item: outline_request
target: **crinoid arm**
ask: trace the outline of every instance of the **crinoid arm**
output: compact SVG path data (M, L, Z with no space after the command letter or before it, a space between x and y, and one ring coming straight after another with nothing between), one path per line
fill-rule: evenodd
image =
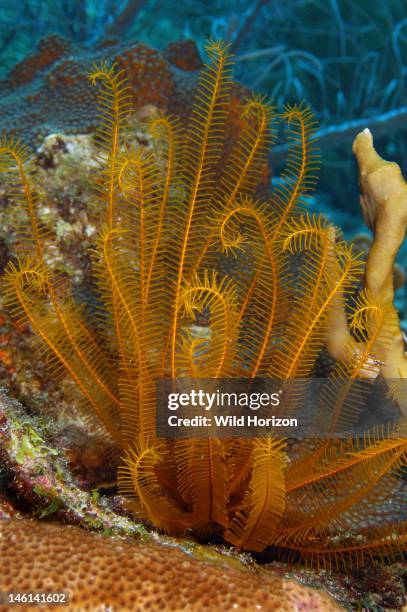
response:
M284 448L285 444L284 440L279 440L268 437L252 440L252 466L246 493L230 521L228 529L225 534L225 539L240 548L257 551L263 550L272 539L273 532L278 525L283 515L285 508L285 481L284 474L286 465Z
M330 556L327 543L334 533L354 534L354 538L348 547L344 541L338 547L341 551L343 562L350 562L359 555L355 540L362 530L366 537L366 545L360 548L360 561L365 553L374 555L376 546L380 556L377 520L381 517L383 533L383 552L385 548L392 518L385 510L386 500L393 499L394 508L400 507L401 511L405 503L405 496L399 482L399 471L406 461L407 444L403 434L405 425L397 425L393 431L377 429L367 433L363 437L325 446L324 452L319 453L318 461L304 470L298 462L287 470L287 499L286 512L283 520L284 528L277 529L273 539L275 545L301 550L307 548L317 550L314 545L318 540L321 547L319 561L324 558L324 547L328 564ZM401 549L406 545L402 534L398 541ZM371 525L373 545L369 546L370 529L365 525ZM336 544L332 544L333 555Z
M65 370L75 382L86 400L84 405L88 407L98 415L105 429L119 443L120 433L116 409L118 402L114 379L111 375L111 365L107 355L86 323L80 308L75 303L65 283L61 283L57 272L53 271L46 262L45 251L47 235L42 229L37 210L37 200L28 170L30 161L27 150L14 141L3 139L0 160L3 170L15 175L15 200L19 209L16 247L20 257L17 264L11 263L7 266L4 278L4 288L6 303L17 318L32 326L48 354L47 361L52 365L52 369L55 374Z
M164 457L164 449L158 444L148 445L129 449L119 473L119 482L121 489L134 499L144 514L157 528L172 534L182 533L192 524L191 515L176 506L176 501L171 499L164 489L163 485L157 477L157 468Z
M118 400L113 391L115 382L111 377L110 364L104 353L97 344L93 336L84 323L80 307L75 304L70 296L62 300L56 298L53 292L52 278L48 269L43 263L35 264L28 261L8 265L3 281L6 304L14 317L20 322L29 323L41 341L43 355L54 377L67 372L75 383L86 401L88 408L96 413L107 430L117 442L121 440L117 408Z
M15 228L16 238L15 250L21 256L35 254L40 260L43 256L43 249L44 231L39 222L37 208L37 202L38 198L34 190L29 176L30 164L30 151L19 141L2 135L0 142L0 173L6 173L12 186L11 194L17 207L18 213L17 227Z

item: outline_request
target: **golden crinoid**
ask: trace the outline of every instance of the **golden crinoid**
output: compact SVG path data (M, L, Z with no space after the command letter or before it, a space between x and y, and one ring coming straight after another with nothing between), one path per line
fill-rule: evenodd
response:
M99 235L92 257L101 306L90 321L44 255L44 242L29 172L29 153L15 141L2 139L0 150L2 168L15 181L15 198L22 211L17 243L18 261L7 267L3 285L7 304L15 317L28 323L37 336L53 374L71 377L86 414L122 449L122 460L118 480L121 491L133 498L135 512L171 534L188 530L215 531L235 546L258 551L270 546L325 564L350 561L357 563L372 555L390 556L401 550L407 541L406 520L386 508L385 499L392 497L392 508L402 507L403 493L398 472L406 458L407 442L399 430L372 430L354 439L301 440L295 444L273 436L225 439L210 437L166 441L156 436L156 380L168 378L252 378L305 379L314 373L316 361L341 316L350 329L330 378L334 382L319 404L320 418L332 433L339 422L350 422L357 411L353 382L379 368L372 356L389 334L386 312L364 289L350 308L349 299L360 279L361 263L334 227L324 219L300 212L306 195L314 188L318 157L313 138L316 122L305 104L287 106L281 117L261 98L250 99L242 106L236 138L227 143L232 62L225 45L210 41L207 47L209 62L201 74L195 101L186 127L169 117L159 116L149 125L153 146L141 154L126 143L124 126L131 107L124 75L105 65L95 68L90 78L98 87L102 121L97 135L104 171L93 179L100 194ZM286 169L269 199L260 201L258 191L273 136L271 125L278 119L287 124L288 152ZM286 409L293 415L298 397L293 395Z

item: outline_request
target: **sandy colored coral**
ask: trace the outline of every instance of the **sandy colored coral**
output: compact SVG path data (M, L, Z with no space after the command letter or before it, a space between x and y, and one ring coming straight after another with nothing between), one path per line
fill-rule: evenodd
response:
M70 598L69 611L136 610L271 610L276 612L319 611L328 612L341 609L337 603L324 593L304 586L295 581L278 577L271 572L247 568L233 560L221 559L214 555L215 561L197 558L179 548L152 542L113 540L72 527L25 520L6 521L0 522L0 590L25 590L68 591ZM0 605L3 612L7 607Z

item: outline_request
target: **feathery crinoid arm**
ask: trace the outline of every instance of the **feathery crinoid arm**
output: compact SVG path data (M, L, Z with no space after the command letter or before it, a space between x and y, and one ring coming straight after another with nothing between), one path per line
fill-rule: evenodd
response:
M97 99L99 105L100 121L96 134L96 141L100 148L99 162L102 169L97 189L104 207L100 218L108 233L116 229L118 218L119 189L118 180L119 161L122 132L125 118L130 109L128 85L123 71L116 72L115 65L109 66L105 61L99 65L95 65L88 77L93 86L98 86ZM112 319L115 338L118 345L123 346L119 317L113 297L113 290L109 291L105 281L105 274L98 274L104 260L103 255L99 255L99 260L96 264L97 276L98 280L103 279L100 288L101 293L112 307ZM108 250L113 247L110 239L104 246Z
M167 325L172 314L172 306L174 302L174 283L170 282L167 275L172 251L174 246L173 239L179 240L179 233L182 229L183 216L179 214L179 210L183 205L182 198L183 190L182 185L180 160L184 131L177 118L160 115L152 120L149 126L157 156L157 164L162 168L162 187L153 226L154 233L151 238L151 257L149 261L146 284L148 293L152 292L154 294L151 299L159 302L161 313L160 324L161 336L163 327Z
M316 130L316 121L314 115L309 107L303 103L299 105L286 105L282 118L288 125L288 139L289 145L286 166L278 185L273 191L270 202L277 216L277 221L273 238L277 239L285 224L297 207L304 203L303 197L314 190L317 179L317 173L319 166L319 152L313 137Z
M163 271L161 231L156 230L166 222L167 207L170 194L165 192L167 180L163 181L153 154L142 152L125 152L118 164L118 183L121 199L116 207L120 221L115 230L102 232L99 248L99 260L97 267L99 282L115 330L121 373L120 383L123 432L124 439L130 443L138 436L145 441L152 437L154 430L155 403L154 396L154 379L161 375L163 345L165 337L163 330L168 319L168 302L165 298L165 276Z
M244 196L249 197L254 195L267 167L268 161L268 149L274 138L272 130L272 122L274 118L274 108L259 97L253 97L242 108L240 118L239 129L235 138L231 139L232 147L230 151L229 143L225 143L224 159L222 165L218 167L213 199L217 208L227 210ZM219 265L216 252L218 231L218 210L214 210L207 220L207 224L211 225L213 231L207 234L206 239L196 260L190 278L197 272L202 265L206 267Z
M319 571L323 569L329 571L353 569L366 566L370 563L379 560L383 563L403 560L407 545L407 520L391 523L385 526L367 528L363 527L359 529L357 534L343 542L334 537L316 542L296 545L292 548L287 544L283 558L289 559L300 556L304 563L314 567Z
M128 86L123 71L116 73L115 66L110 66L105 62L99 65L95 65L88 78L94 86L98 86L97 100L99 105L100 121L96 134L96 141L100 148L100 165L103 169L101 173L100 182L97 187L104 208L101 215L101 219L104 223L102 231L112 232L117 229L119 196L118 176L122 129L126 115L130 110ZM98 254L95 267L101 293L110 307L115 338L120 350L123 350L124 342L121 336L120 318L113 295L113 291L105 279L110 277L103 272L104 256L112 247L113 241L109 240L103 244L103 238L98 246L102 245L102 253ZM113 259L112 253L109 253L109 259Z
M194 277L191 282L185 284L180 301L180 321L193 318L196 312L208 311L210 321L208 337L199 341L194 338L185 324L177 357L177 371L183 375L195 376L199 378L217 378L231 376L234 367L236 344L238 331L237 320L238 311L233 282L225 277L219 280L215 271L211 275L206 269L202 275ZM202 439L189 439L177 442L175 454L180 492L193 506L194 524L199 527L206 527L214 523L225 526L227 522L226 505L227 500L226 483L226 465L225 444L221 439L209 437ZM190 366L189 371L183 371L183 365Z
M185 130L176 118L160 115L150 122L149 126L153 142L153 148L156 155L156 163L161 172L161 192L155 222L153 226L154 234L151 240L151 258L149 264L146 284L148 292L151 296L150 303L153 305L150 310L158 326L160 339L162 343L160 350L160 361L158 365L157 376L162 376L168 373L167 363L170 348L172 324L174 313L174 305L176 301L178 262L177 256L185 229L186 198L185 189L182 178L181 160L183 143L185 138Z
M325 226L318 217L310 218L306 216L288 225L283 235L283 247L286 251L297 252L304 252L303 262L300 268L292 303L293 309L285 330L283 340L274 353L269 375L276 378L305 378L312 372L318 352L323 345L326 332L325 321L330 308L340 294L346 293L352 288L360 273L361 263L345 243L335 243L334 239L335 233L330 226Z
M352 332L352 340L345 349L344 353L345 359L337 362L335 367L329 378L328 384L324 386L321 393L319 413L320 420L323 419L324 429L328 432L343 431L350 430L360 417L361 412L367 405L369 384L358 384L358 380L362 379L367 380L376 378L378 371L378 366L375 356L376 347L378 342L385 343L385 330L386 312L384 308L373 301L368 291L363 290L354 302L350 316L350 328Z
M211 229L208 223L215 190L216 167L222 155L225 122L227 117L227 103L231 81L231 61L226 46L215 42L210 42L206 48L210 61L200 78L195 102L184 139L184 144L181 158L182 178L184 192L183 203L177 210L179 220L173 234L171 250L168 254L168 279L174 283L173 319L171 323L169 337L171 376L176 377L176 359L179 301L184 279L188 279L193 272Z
M157 231L164 222L163 198L167 197L163 193L161 176L154 157L151 153L139 152L125 154L119 165L118 180L120 191L124 198L124 202L120 206L121 227L126 230L123 234L123 239L128 245L128 253L127 257L130 274L133 278L133 287L141 329L140 334L147 336L152 343L152 330L147 328L150 321L148 314L153 315L153 321L159 319L160 304L161 300L157 294L157 282L162 281L163 272L162 262L159 258L160 237ZM122 261L122 267L126 262Z
M116 441L120 441L117 405L118 401L111 389L114 388L110 365L105 356L83 323L81 311L69 296L61 301L52 296L54 290L50 271L43 262L36 263L26 260L15 265L11 262L6 270L3 282L5 301L12 315L19 320L30 325L41 341L47 364L54 375L68 373L85 399L87 409L97 415L106 429Z
M405 501L405 492L400 482L400 468L406 465L407 453L407 442L405 436L405 423L389 429L380 428L367 433L362 438L357 438L327 447L317 469L300 480L291 478L291 474L287 473L287 507L284 519L284 526L274 536L273 543L299 552L305 557L329 564L336 552L342 563L360 562L364 556L385 556L386 544L390 544L388 527L396 520L397 511L400 513L400 525L394 527L393 553L397 547L400 551L406 548L406 540L402 534L397 535L398 527L403 528ZM389 498L393 501L391 508L387 507ZM337 534L344 534L342 540ZM381 523L378 527L378 517Z
M59 283L57 273L51 270L45 262L44 247L45 236L40 224L37 211L37 198L32 187L29 175L29 155L26 149L15 142L3 139L3 148L0 154L0 164L2 169L16 175L16 186L15 199L21 210L20 221L17 233L17 252L24 257L15 264L8 265L5 277L5 289L8 303L16 314L32 325L42 341L53 354L47 361L54 364L54 371L64 368L74 379L86 399L86 406L90 404L109 432L118 440L117 418L114 414L118 401L115 392L115 383L109 366L107 357L99 346L93 334L86 325L80 308L76 306L65 284ZM54 334L58 334L58 342L51 342L46 326L46 317L38 317L39 311L44 312L46 302L48 306L48 318ZM83 385L78 375L79 367L83 366L83 378L89 378L89 387ZM26 281L34 279L47 278L39 283ZM42 273L37 275L37 265ZM42 301L38 299L41 293Z
M240 119L243 125L238 136L233 144L233 148L225 163L225 167L221 173L219 195L224 202L233 202L237 197L242 195L253 196L265 167L267 165L269 148L274 140L274 135L270 127L275 116L274 108L260 97L254 97L245 104L242 109Z
M106 160L100 195L106 207L106 221L101 233L97 253L96 271L101 293L112 321L120 367L120 407L124 444L133 443L136 436L146 441L154 430L154 390L151 374L148 370L147 345L151 345L151 354L154 354L153 335L149 329L148 305L151 294L151 278L148 273L151 268L152 250L159 210L159 201L162 188L158 170L152 155L141 152L124 151L122 139L125 119L130 109L130 94L123 71L116 72L115 68L102 63L89 77L94 84L101 82L98 97L101 113L101 124L97 133L97 141ZM154 315L159 319L159 312Z
M253 439L252 446L252 465L246 493L230 521L228 529L225 534L225 539L240 548L248 550L261 551L271 542L272 536L282 517L285 509L285 479L284 475L286 464L285 441L269 437Z
M6 173L12 188L10 195L17 206L16 242L14 248L19 256L35 255L38 259L42 259L44 250L44 231L40 226L37 208L37 196L34 192L29 175L30 167L30 153L26 146L17 140L2 135L0 139L0 173Z
M114 228L116 221L116 209L118 194L117 174L121 135L126 115L131 111L131 97L124 70L116 71L115 65L110 66L105 62L99 65L95 65L88 78L94 86L99 84L97 96L100 112L100 120L96 135L96 141L101 151L101 163L104 168L100 192L101 198L106 206L106 223L109 230Z
M203 438L177 440L175 448L175 456L177 467L177 477L179 490L182 496L192 507L194 528L213 528L214 525L226 527L228 522L226 507L228 499L227 486L226 457L226 443L217 437L209 437Z
M119 482L120 490L133 498L143 514L159 529L171 534L181 534L192 524L191 516L177 504L177 500L173 499L158 478L157 471L160 465L165 460L165 448L157 444L139 444L128 451L123 464L119 470Z
M227 481L228 504L229 511L232 511L240 504L245 493L246 493L248 480L250 476L253 459L253 443L252 439L241 439L237 440L232 440L225 443L226 447L228 482Z
M299 457L291 465L291 476L292 482L299 482L318 468L327 448L332 448L339 443L338 432L351 431L353 426L359 421L362 411L367 409L369 398L369 384L359 384L360 379L368 379L377 377L378 366L374 357L376 344L379 340L383 343L385 335L383 328L386 317L383 307L373 302L369 292L363 290L354 302L352 312L350 316L350 327L353 333L351 340L343 353L345 357L343 361L338 361L335 368L322 386L314 421L314 430L326 432L325 438L319 441L311 451L305 441L298 446Z
M200 366L198 372L199 378L217 378L230 376L233 371L238 330L237 323L237 301L232 281L224 277L218 280L218 276L215 272L209 273L206 269L201 277L197 276L190 283L185 285L180 301L180 307L185 315L189 320L194 318L195 314L206 310L209 314L210 321L209 330L209 335L206 346L199 345L199 354L195 357Z
M303 105L297 106L287 106L282 118L288 122L289 150L286 169L268 204L274 221L268 228L272 257L267 249L260 257L256 256L255 263L255 273L251 276L249 286L245 288L240 317L242 321L259 322L258 326L242 324L242 329L249 332L243 343L249 350L248 359L252 376L266 374L270 358L270 351L272 332L276 337L282 330L283 314L287 307L287 284L285 275L286 263L281 250L280 234L298 206L303 200L303 196L314 188L318 163L318 151L312 139L315 129L315 119L309 108ZM264 309L263 304L269 305L269 312ZM251 246L256 243L251 239Z
M236 279L240 303L238 321L240 330L239 339L239 351L247 375L253 378L264 372L263 366L269 350L271 335L281 316L280 308L281 302L280 268L281 264L278 251L274 247L271 238L274 226L274 220L266 204L251 201L248 197L239 197L233 202L227 203L219 214L218 220L220 244L223 251L227 254L232 253L239 257L241 250L248 250L254 262L252 274L246 268Z
M112 319L113 327L117 344L117 352L119 363L119 387L121 424L123 443L131 443L139 432L140 423L139 406L141 402L142 389L139 388L141 340L137 306L134 292L136 284L128 264L128 243L124 237L126 232L117 228L110 231L105 226L100 233L96 253L95 272L98 278L100 291L106 308Z

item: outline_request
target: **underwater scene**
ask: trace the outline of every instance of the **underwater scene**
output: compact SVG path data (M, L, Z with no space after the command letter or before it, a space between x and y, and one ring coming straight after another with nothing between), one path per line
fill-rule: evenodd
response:
M135 611L407 611L407 5L405 0L207 0L0 0L0 610Z

